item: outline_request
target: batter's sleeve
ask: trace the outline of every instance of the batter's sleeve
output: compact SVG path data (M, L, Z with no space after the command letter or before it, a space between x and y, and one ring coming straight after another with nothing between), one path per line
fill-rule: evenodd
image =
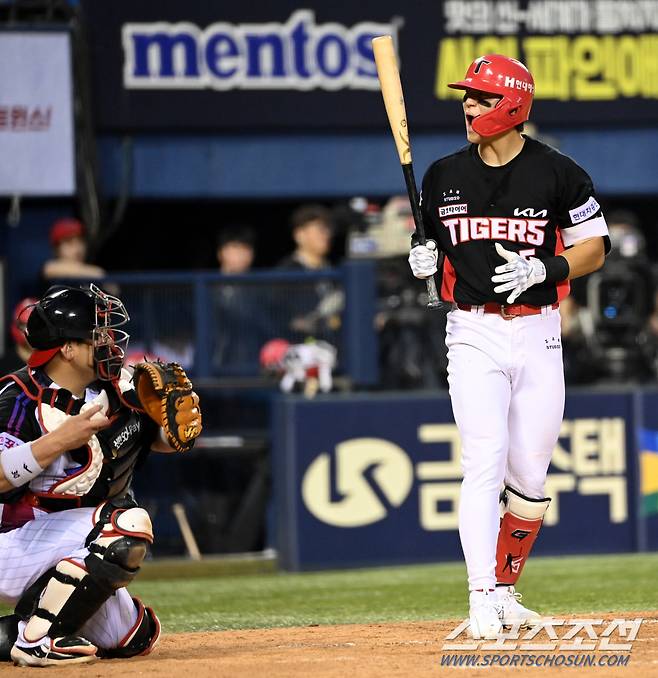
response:
M5 449L38 439L41 434L32 411L32 403L13 382L3 382L0 386L0 456ZM0 503L14 503L24 494L29 485L24 485L0 494Z
M604 238L606 255L610 250L610 242L607 224L601 208L596 198L593 183L587 172L565 155L561 174L563 183L560 192L560 199L558 207L558 217L562 238L566 248L580 241L599 236Z

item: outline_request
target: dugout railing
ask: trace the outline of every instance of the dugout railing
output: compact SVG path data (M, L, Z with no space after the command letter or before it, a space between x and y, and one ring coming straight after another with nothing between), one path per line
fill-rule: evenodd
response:
M139 359L143 355L181 362L198 384L256 385L262 373L259 363L259 351L269 339L283 338L295 344L312 339L327 341L336 347L338 354L337 374L351 386L371 386L378 382L377 334L375 330L376 288L374 263L366 261L349 261L338 267L314 272L299 271L265 270L229 276L209 271L121 273L112 274L100 282L101 286L120 296L129 312L131 318L128 330L130 334L129 359Z

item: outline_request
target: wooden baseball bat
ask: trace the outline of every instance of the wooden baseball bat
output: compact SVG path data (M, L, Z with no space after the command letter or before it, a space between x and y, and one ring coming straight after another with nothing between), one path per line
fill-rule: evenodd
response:
M403 172L410 202L416 231L416 237L421 246L426 243L425 233L418 193L414 176L408 125L403 93L392 36L388 35L374 38L372 42L375 60L384 103ZM426 280L429 299L428 308L440 308L441 303L433 276Z

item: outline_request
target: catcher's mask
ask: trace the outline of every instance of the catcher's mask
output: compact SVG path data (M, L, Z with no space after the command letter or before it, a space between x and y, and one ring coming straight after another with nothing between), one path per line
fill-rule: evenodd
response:
M500 54L490 54L478 58L470 65L463 80L447 84L450 88L462 90L475 90L501 97L492 110L475 118L472 122L472 128L478 134L484 137L493 136L511 129L528 120L534 94L534 80L528 69L518 60Z
M102 380L112 380L119 377L130 335L119 328L129 322L129 316L122 302L116 297L105 293L92 283L88 289L59 285L51 287L33 308L28 320L25 335L34 350L28 361L30 368L44 365L56 355L60 347L70 340L88 341L92 344L96 376Z

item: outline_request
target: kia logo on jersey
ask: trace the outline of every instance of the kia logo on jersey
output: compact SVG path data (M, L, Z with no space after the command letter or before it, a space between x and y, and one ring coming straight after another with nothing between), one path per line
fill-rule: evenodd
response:
M541 218L547 216L547 210L545 209L535 211L533 208L514 208L514 216L518 216L534 218Z

